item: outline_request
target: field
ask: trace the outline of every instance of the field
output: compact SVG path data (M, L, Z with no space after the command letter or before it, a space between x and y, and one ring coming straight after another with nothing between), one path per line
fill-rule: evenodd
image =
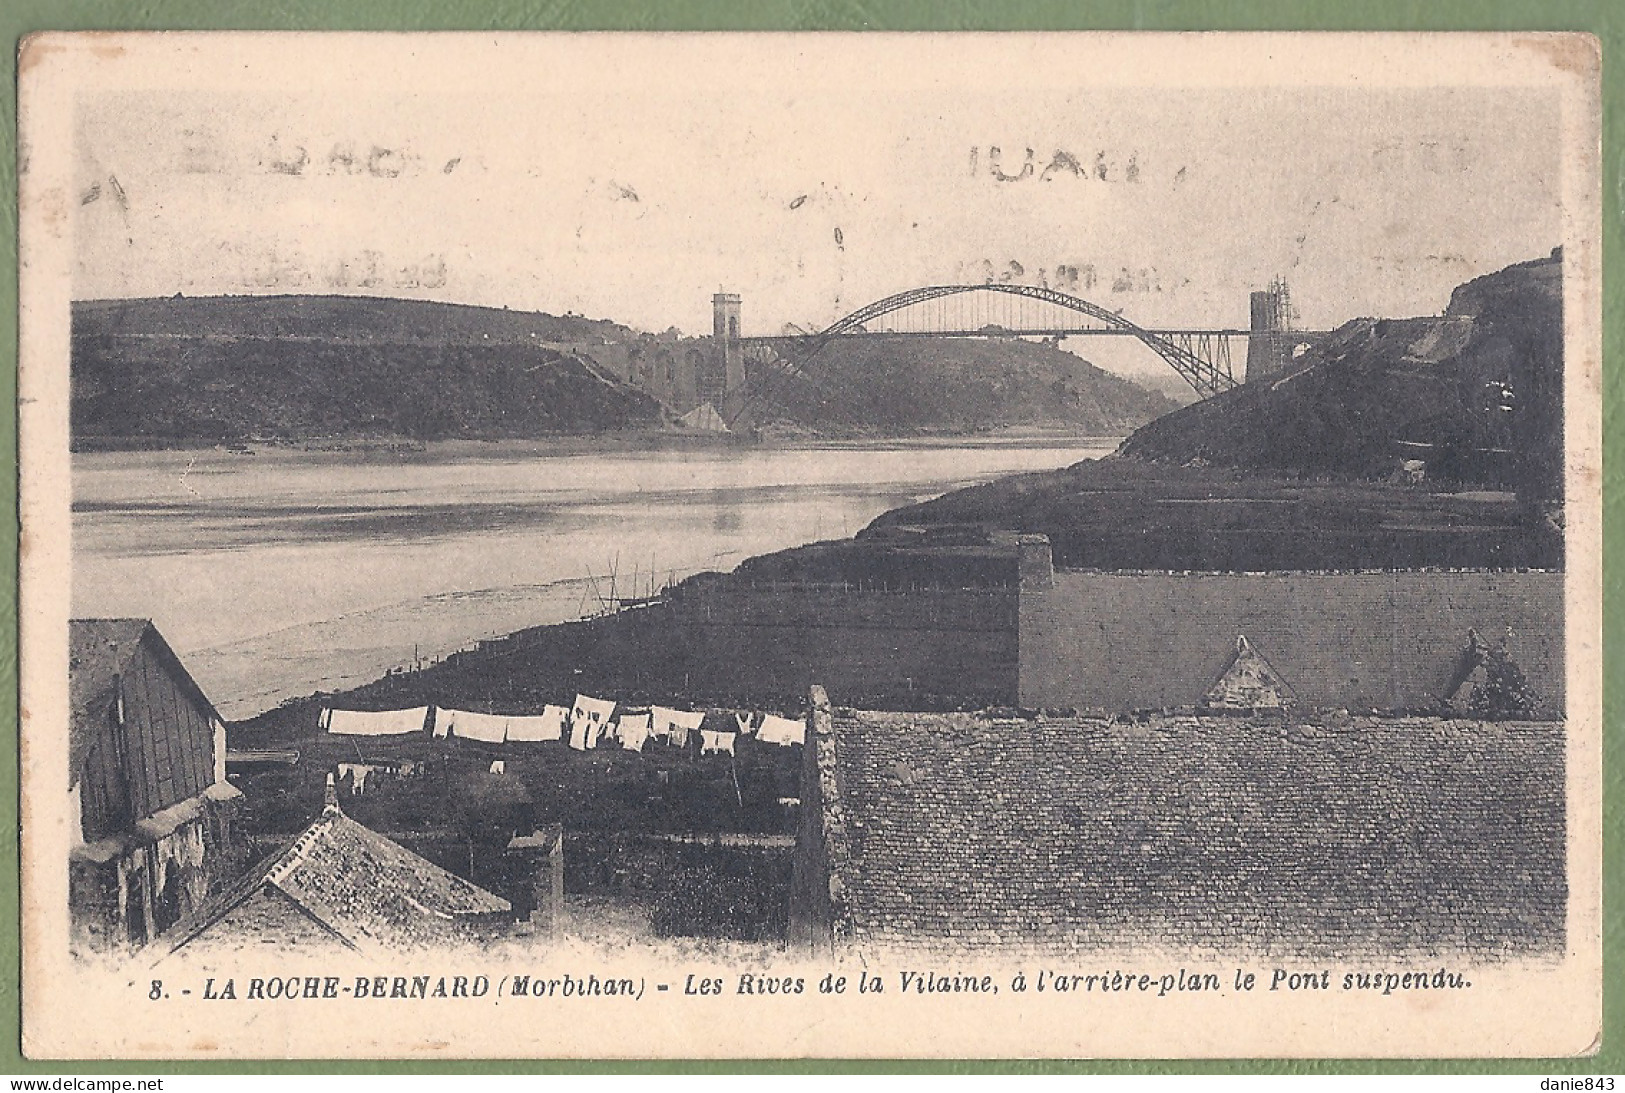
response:
M1562 530L1507 491L1446 489L1439 486L1197 466L1156 465L1124 457L1078 463L1062 470L1012 476L886 513L860 535L860 539L897 535L898 529L941 525L994 528L1049 536L1057 568L1183 571L1260 571L1446 568L1563 568Z

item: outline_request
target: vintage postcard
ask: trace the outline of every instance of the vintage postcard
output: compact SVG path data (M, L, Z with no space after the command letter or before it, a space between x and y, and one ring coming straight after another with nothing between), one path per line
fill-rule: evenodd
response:
M42 34L21 49L23 1007L32 1058L391 1058L1557 1056L1595 1051L1601 1012L1600 216L1598 43L1586 35L677 35Z

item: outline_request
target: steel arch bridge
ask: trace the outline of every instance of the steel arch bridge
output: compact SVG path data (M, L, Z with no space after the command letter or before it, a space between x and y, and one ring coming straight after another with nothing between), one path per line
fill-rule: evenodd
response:
M783 366L782 377L804 373L817 356L838 338L855 336L930 337L1044 336L1049 337L1116 335L1136 338L1163 359L1204 399L1237 386L1230 351L1230 337L1249 335L1247 330L1146 329L1114 312L1077 296L1044 287L1009 283L927 286L896 293L855 310L814 335L739 338L739 343L759 364L777 360ZM938 323L936 328L901 332L871 332L867 325L884 316L933 301L975 293L1001 294L1056 306L1084 317L1091 322L1069 325L1016 322L1010 325L986 325L973 329L959 329L952 323ZM760 390L744 395L747 403L764 392ZM781 358L778 349L788 351Z

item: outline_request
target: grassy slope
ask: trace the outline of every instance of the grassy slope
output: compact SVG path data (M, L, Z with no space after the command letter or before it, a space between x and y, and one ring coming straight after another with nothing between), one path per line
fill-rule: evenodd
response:
M158 443L215 442L250 438L407 437L416 439L533 437L658 424L661 408L648 396L599 377L576 357L541 347L535 341L621 331L610 324L409 301L282 297L101 302L75 305L72 418L76 444L118 444L132 438Z
M1090 435L1117 436L1175 408L1172 400L1098 368L1082 358L1044 344L1008 338L942 340L851 336L835 341L808 365L806 377L763 381L752 415L758 422L824 426L855 431L902 433L920 430L983 430L1012 425L1068 427Z
M418 439L533 437L658 425L662 414L655 400L616 379L639 354L658 353L668 346L613 322L420 301L338 296L256 296L79 302L73 306L73 429L80 445L396 436ZM1052 347L1010 339L941 341L853 338L829 348L816 365L816 380L776 384L752 415L758 422L822 432L892 435L923 431L964 432L1010 425L1065 427L1098 435L1118 435L1173 408L1173 403ZM570 354L613 363L591 369Z
M658 403L638 391L605 382L572 356L526 346L293 343L275 340L145 340L110 344L90 337L76 340L72 413L75 442L82 446L113 438L213 442L252 438L405 437L421 440L456 438L528 438L657 424L662 417Z
M74 335L113 334L136 335L186 335L191 337L328 338L343 341L397 342L419 340L476 342L481 340L580 342L629 340L636 335L627 327L605 320L425 301L353 296L286 295L282 296L169 297L75 302L73 306Z
M1222 469L1161 466L1116 458L1082 463L1057 471L1015 476L886 513L859 536L877 541L904 526L975 525L1049 535L1057 566L1073 568L1237 571L1446 567L1556 568L1562 566L1562 540L1553 527L1530 521L1511 495L1481 494L1458 496L1394 484L1319 480Z

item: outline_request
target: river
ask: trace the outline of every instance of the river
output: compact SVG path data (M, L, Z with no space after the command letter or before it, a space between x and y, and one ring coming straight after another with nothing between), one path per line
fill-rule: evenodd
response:
M1056 468L1111 452L1118 439L1005 438L789 447L632 450L524 443L436 445L420 452L335 452L269 448L247 456L222 451L88 453L73 456L73 609L76 617L151 617L226 718L244 718L291 697L360 685L396 667L437 658L484 638L597 613L612 597L645 594L698 571L731 569L745 558L818 540L847 537L891 508L1013 473Z

